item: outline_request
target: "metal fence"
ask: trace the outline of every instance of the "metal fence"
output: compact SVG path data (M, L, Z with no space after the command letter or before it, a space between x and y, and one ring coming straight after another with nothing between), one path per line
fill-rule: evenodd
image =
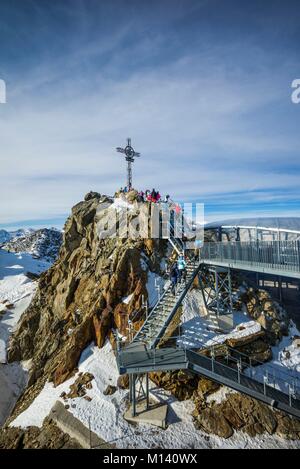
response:
M300 275L300 241L258 241L256 242L234 242L204 243L200 255L202 260L221 262L223 264L229 264L238 268L240 266L245 268L250 265L254 271L255 267L264 268L269 271L281 271L284 273L295 273Z
M266 398L277 403L279 409L287 411L290 407L289 413L300 418L300 385L298 373L285 371L283 367L277 367L269 363L262 363L236 350L226 346L228 352L219 356L218 352L220 344L204 347L200 353L188 348L165 348L146 350L138 349L134 351L118 351L118 364L122 373L143 373L156 370L162 370L189 369L204 376L210 377L218 382L246 393L266 402Z

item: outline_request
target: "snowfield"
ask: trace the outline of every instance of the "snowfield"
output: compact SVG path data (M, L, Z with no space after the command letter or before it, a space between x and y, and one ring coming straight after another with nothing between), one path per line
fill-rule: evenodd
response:
M23 363L19 363L7 364L6 358L8 341L20 318L29 305L36 290L36 282L32 281L26 276L26 272L38 274L49 268L50 264L40 260L33 259L31 255L27 254L23 254L9 253L0 249L0 425L3 423L11 411L17 399L27 383L27 364Z

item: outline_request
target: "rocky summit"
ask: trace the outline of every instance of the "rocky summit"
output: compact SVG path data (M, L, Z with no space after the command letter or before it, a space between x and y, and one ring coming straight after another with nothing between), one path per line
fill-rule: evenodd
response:
M97 232L97 223L104 215L107 205L113 205L113 200L96 193L89 193L83 201L74 206L64 228L63 240L58 259L52 267L40 277L37 291L30 306L22 317L17 329L9 344L8 357L9 361L32 360L29 378L29 387L19 402L17 408L22 409L38 392L46 380L53 381L55 385L62 383L75 372L80 355L89 343L93 341L101 348L107 337L114 343L113 329L117 329L121 335L128 335L128 318L132 318L136 329L141 325L141 317L136 312L141 312L142 301L148 299L147 283L149 273L153 272L162 275L161 262L167 248L166 240L141 239L137 240L117 238L99 239ZM123 301L127 296L131 300Z

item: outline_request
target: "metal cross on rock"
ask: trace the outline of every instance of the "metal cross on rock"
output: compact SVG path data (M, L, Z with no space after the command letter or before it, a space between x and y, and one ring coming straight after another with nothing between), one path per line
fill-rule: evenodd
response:
M137 157L141 157L140 153L134 151L133 147L131 145L131 140L129 137L127 140L127 144L125 148L118 147L116 148L117 152L119 152L125 154L125 159L127 162L127 187L129 191L132 187L132 163L134 162L134 158Z

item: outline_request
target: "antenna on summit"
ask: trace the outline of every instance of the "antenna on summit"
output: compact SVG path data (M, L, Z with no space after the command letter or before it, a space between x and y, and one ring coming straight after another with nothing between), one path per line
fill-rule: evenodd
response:
M132 163L134 162L134 158L136 157L140 157L142 155L139 153L134 151L134 150L131 144L131 138L127 138L127 144L124 148L118 147L116 148L117 152L119 152L125 154L125 159L127 162L127 187L129 191L132 187Z

